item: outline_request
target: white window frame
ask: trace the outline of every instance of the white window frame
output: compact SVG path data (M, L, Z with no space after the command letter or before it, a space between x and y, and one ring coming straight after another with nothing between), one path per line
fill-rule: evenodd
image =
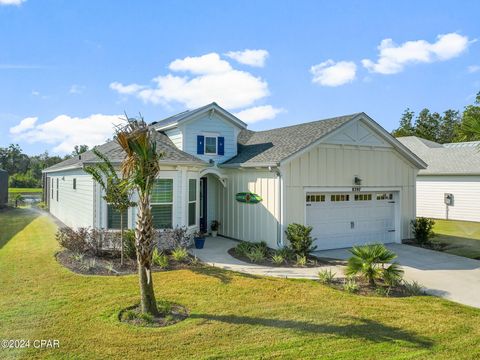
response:
M207 155L217 155L218 153L218 136L216 135L204 135L204 154ZM207 138L214 138L215 140L215 152L207 152Z
M198 211L199 193L199 179L198 179L194 177L189 177L187 180L188 187L187 196L187 226L190 227L196 227L198 224L199 215ZM195 181L195 200L191 201L190 198L190 183L191 179ZM190 211L190 204L191 204L194 203L195 205L195 212L194 223L190 225L190 217L189 219Z
M151 206L156 205L170 205L172 206L171 217L171 221L172 229L175 228L175 221L174 223L175 213L174 201L175 199L175 179L172 177L160 177L155 179L155 181L160 180L171 180L172 182L172 201L170 202L165 202L159 203L153 202L151 199ZM162 230L167 229L169 228L157 228L153 227L157 230Z

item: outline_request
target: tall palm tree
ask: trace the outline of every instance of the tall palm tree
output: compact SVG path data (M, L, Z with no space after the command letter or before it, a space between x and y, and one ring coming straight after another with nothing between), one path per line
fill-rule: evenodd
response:
M92 176L94 180L98 183L105 193L103 199L116 210L120 212L120 229L121 263L122 267L124 263L124 212L129 208L136 205L131 199L132 193L125 180L119 177L113 165L107 157L96 148L94 148L93 153L103 161L94 165L86 166L84 170Z
M121 168L123 176L129 182L130 186L138 192L138 209L135 233L135 239L141 297L141 312L158 316L158 311L155 296L151 271L152 257L154 246L154 232L150 202L151 190L160 171L160 165L159 160L163 157L162 153L157 152L154 130L149 128L142 118L138 119L127 118L127 124L116 129L115 139L124 151L125 155Z

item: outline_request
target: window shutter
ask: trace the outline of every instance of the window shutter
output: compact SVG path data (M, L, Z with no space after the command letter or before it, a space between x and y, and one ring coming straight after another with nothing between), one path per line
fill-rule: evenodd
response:
M197 138L197 154L204 154L204 136L202 135L198 135Z
M218 137L218 155L224 155L224 137Z

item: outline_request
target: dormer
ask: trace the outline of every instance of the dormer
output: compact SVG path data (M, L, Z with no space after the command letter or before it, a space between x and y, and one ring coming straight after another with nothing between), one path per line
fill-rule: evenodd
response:
M153 125L157 131L164 132L179 149L197 157L207 162L213 161L216 163L222 163L237 155L237 141L238 135L242 129L246 129L247 125L232 114L222 108L215 103L212 103L197 109L183 112L158 122Z

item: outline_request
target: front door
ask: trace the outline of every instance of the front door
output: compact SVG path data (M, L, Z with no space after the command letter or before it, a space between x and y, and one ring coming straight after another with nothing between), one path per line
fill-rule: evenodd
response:
M207 226L208 222L207 217L207 179L206 177L202 177L201 179L200 177L200 230L203 232L207 232Z

